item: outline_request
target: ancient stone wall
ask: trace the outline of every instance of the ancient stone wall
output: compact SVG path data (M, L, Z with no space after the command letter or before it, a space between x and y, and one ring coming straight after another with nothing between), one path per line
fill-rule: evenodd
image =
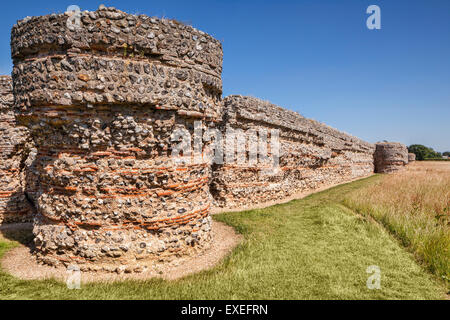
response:
M222 68L222 48L220 42L200 31L174 21L127 14L113 8L101 8L94 12L81 12L80 27L67 27L68 14L55 14L24 19L13 26L11 42L14 66L13 73L16 106L20 111L20 121L30 129L37 150L34 164L39 176L34 233L38 259L52 265L75 262L84 265L86 270L139 271L157 261L169 260L174 256L194 253L208 246L211 238L209 181L211 173L209 160L192 164L181 156L178 160L171 157L171 135L175 129L194 132L194 121L199 121L203 129L213 126L221 118Z
M299 192L308 191L361 177L367 176L373 173L373 158L374 146L368 143L313 120L307 119L296 113L256 98L239 96L230 96L224 99L224 114L222 126L222 132L239 132L257 132L263 128L268 133L268 153L269 159L260 159L252 164L248 161L251 157L246 153L246 161L239 162L239 155L235 157L235 163L215 164L211 191L218 206L226 208L232 208L254 205L271 201L278 201ZM271 172L271 168L274 164L271 149L271 130L278 130L280 150L278 168ZM250 150L249 142L252 138L247 138L245 150ZM225 154L231 148L224 143Z
M408 163L414 162L416 159L416 155L413 153L408 153Z
M408 151L406 146L400 143L392 142L377 142L376 145L376 150L374 155L375 171L377 173L390 173L398 171L404 168L405 165L408 164Z
M27 152L30 147L31 141L26 128L19 126L16 121L15 114L13 109L14 99L12 91L12 81L10 76L0 76L0 178L0 223L23 222L31 221L31 215L32 209L25 196L24 190L25 180L25 161L27 157Z

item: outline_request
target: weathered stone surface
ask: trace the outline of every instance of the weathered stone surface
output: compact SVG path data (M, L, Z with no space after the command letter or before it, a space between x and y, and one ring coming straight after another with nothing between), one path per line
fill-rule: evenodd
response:
M182 254L192 254L207 247L211 238L210 199L209 188L210 162L206 160L192 165L180 165L171 155L171 134L176 129L183 129L193 134L195 120L200 121L204 129L213 125L221 117L221 91L222 50L220 42L202 32L174 21L127 14L115 9L102 8L94 12L82 12L82 29L72 31L66 27L67 14L52 15L21 20L12 30L12 55L14 63L13 76L17 107L20 111L20 121L29 128L36 146L34 166L39 177L34 231L37 256L39 260L49 264L83 263L91 270L115 271L125 267L131 270Z
M380 142L376 144L376 150L374 155L375 171L377 173L390 173L398 171L403 169L406 164L408 164L408 151L406 146L400 143L392 142Z
M295 112L287 110L257 98L238 96L230 96L224 99L224 114L222 126L222 132L229 130L257 131L261 129L271 130L276 128L279 132L280 151L279 168L274 172L266 172L274 164L270 161L258 159L257 163L251 164L231 164L217 165L213 173L213 178L211 190L217 205L222 207L231 208L280 200L293 194L369 175L373 172L373 158L374 146L368 143L313 120L307 119Z
M18 125L16 121L13 108L14 100L12 92L12 81L10 76L0 76L0 177L0 224L14 222L27 222L31 220L32 209L25 196L24 187L26 178L25 163L28 151L31 145L31 140L26 128Z
M408 163L414 162L416 159L416 155L413 153L408 153Z

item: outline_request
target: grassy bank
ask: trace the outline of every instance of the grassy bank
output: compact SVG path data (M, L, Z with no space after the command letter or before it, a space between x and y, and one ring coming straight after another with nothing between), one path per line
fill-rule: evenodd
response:
M418 162L410 165L406 171L392 175L385 175L376 183L367 185L363 188L356 190L348 195L345 200L345 204L362 215L369 215L385 226L392 233L407 247L415 254L417 259L433 273L446 280L448 285L450 278L450 163L442 162Z
M369 178L337 187L285 204L252 211L215 215L215 219L231 225L244 235L245 240L224 262L212 269L175 281L152 280L146 281L130 281L108 284L84 284L80 290L68 290L63 283L55 281L22 281L0 271L0 299L35 298L58 299L439 299L445 297L445 288L431 275L418 265L414 259L384 228L356 214L341 204L344 197L357 189L370 186L378 180L379 176ZM366 272L367 266L378 265L381 271L381 290L369 290L365 284L369 276ZM2 241L0 245L0 255L12 247L14 243Z

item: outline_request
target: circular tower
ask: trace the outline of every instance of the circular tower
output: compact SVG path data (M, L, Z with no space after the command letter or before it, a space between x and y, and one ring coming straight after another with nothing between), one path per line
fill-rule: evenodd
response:
M13 27L11 43L14 66L13 73L16 106L20 111L20 121L29 127L37 148L36 165L39 176L39 187L34 230L37 260L53 265L74 263L83 264L85 269L113 271L122 268L137 272L156 261L170 260L179 255L191 255L207 247L211 239L210 196L208 188L210 169L210 160L192 161L196 153L174 155L174 132L184 132L189 143L195 131L208 129L221 117L222 43L203 32L175 21L128 14L113 8L100 7L96 12L71 12L23 19ZM197 155L204 149L196 149Z
M374 156L375 170L376 173L391 173L403 169L406 164L408 164L408 151L406 146L400 143L392 142L376 142L376 148Z
M14 99L12 91L12 81L10 76L0 76L0 177L0 224L4 223L19 222L27 222L31 221L32 209L24 194L25 174L24 166L31 140L26 128L17 125L13 108L14 103Z

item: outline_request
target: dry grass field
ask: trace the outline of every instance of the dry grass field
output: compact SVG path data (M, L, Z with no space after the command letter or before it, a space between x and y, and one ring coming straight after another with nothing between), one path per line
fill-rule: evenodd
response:
M415 299L448 299L446 285L418 264L417 260L381 225L356 213L342 204L343 200L354 192L368 188L380 181L385 176L375 175L368 178L345 184L296 200L262 209L239 212L231 212L214 215L215 220L228 224L243 236L243 241L227 258L213 268L175 280L154 279L91 283L82 284L81 290L69 290L62 280L22 280L11 275L4 269L0 269L0 300L13 299L212 299ZM379 266L381 273L381 287L375 291L367 287L367 282L370 275L366 269L373 265ZM15 239L0 237L0 258L19 245Z
M410 164L405 171L390 175L384 175L375 183L354 191L345 198L345 205L363 215L370 216L383 225L401 241L403 245L410 249L419 261L432 272L449 284L450 276L450 162L432 162L427 161Z

